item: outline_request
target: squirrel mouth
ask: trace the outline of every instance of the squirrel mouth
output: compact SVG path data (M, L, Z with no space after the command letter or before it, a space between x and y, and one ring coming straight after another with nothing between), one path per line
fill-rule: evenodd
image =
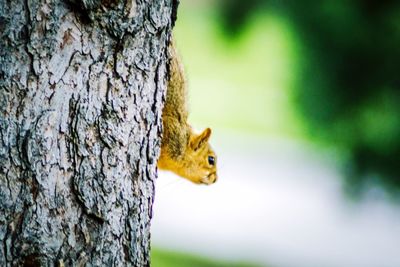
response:
M201 182L203 184L209 185L215 183L217 179L217 176L215 172L213 173L211 173L202 179Z

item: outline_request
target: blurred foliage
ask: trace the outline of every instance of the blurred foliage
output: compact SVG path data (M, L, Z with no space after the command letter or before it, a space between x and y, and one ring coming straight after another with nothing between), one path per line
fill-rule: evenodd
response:
M294 28L301 47L299 51L301 55L298 78L296 82L294 100L308 126L309 139L321 141L340 148L348 154L348 186L361 189L364 179L381 180L389 190L400 188L400 75L399 71L400 61L400 1L390 0L383 1L361 0L350 1L340 0L315 1L311 0L300 1L290 0L285 1L257 0L246 1L236 0L225 0L217 7L221 16L220 22L227 36L237 36L249 21L252 15L262 12L278 11L290 21Z
M254 264L244 263L226 262L207 259L187 254L156 249L151 249L151 265L154 267L254 267L259 266Z
M214 10L201 1L182 1L179 16L174 33L184 62L189 84L190 120L195 127L211 127L219 130L226 129L276 138L286 137L297 138L301 133L301 123L290 100L291 92L297 71L295 44L289 25L281 16L274 14L264 14L252 18L243 34L234 41L226 39L219 29L218 17Z

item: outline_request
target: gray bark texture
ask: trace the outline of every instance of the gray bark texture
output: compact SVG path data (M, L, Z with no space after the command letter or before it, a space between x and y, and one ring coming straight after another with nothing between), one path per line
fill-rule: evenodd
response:
M154 192L154 182L157 176L156 167L161 141L161 115L166 87L167 63L167 48L176 14L177 0L110 0L106 1L94 0L0 0L0 266L148 266L150 261L150 224Z

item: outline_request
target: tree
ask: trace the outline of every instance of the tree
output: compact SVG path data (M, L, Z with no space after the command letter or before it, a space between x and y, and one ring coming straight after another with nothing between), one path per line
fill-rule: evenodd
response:
M149 266L150 230L157 158L159 154L161 133L161 112L166 87L167 55L166 51L178 4L176 0L140 1L59 0L25 1L20 0L12 1L0 0L0 208L0 266Z

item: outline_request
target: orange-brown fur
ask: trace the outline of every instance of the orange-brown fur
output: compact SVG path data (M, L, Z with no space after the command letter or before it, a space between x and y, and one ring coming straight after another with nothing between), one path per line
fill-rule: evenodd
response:
M212 184L217 180L216 165L216 156L208 142L211 134L211 129L207 128L201 134L195 134L191 127L188 123L187 94L186 84L183 67L178 56L174 43L172 42L168 49L170 61L169 64L169 77L166 98L162 116L163 122L163 134L160 157L158 163L159 169L169 170L197 184ZM210 164L209 156L214 158L214 164Z

